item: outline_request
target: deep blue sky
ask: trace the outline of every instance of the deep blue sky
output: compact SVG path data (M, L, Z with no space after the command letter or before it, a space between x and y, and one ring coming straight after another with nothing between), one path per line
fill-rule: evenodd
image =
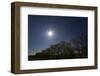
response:
M61 41L68 41L79 35L84 34L88 33L87 32L87 19L88 21L87 17L69 17L65 16L67 17L59 16L51 16L35 15L28 15L28 47L29 53L31 53L33 48L35 49L39 49L46 48L50 47L51 44L53 44L57 43ZM51 37L50 38L47 34L47 32L50 30L54 31L54 35Z

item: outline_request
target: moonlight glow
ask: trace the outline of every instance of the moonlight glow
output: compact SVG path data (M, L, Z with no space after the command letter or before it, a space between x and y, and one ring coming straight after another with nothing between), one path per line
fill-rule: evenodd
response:
M53 31L48 31L48 35L49 37L53 36L54 32L53 34Z

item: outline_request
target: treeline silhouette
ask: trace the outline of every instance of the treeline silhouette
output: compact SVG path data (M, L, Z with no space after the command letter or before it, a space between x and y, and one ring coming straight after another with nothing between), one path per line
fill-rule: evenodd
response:
M56 44L52 45L48 48L45 48L47 49L40 51L42 52L39 52L34 55L30 55L28 56L28 60L43 60L58 59L68 59L83 58L87 58L88 56L88 51L87 46L88 48L87 43L87 36L85 35L80 35L82 36L78 36L68 42L64 41L62 41Z

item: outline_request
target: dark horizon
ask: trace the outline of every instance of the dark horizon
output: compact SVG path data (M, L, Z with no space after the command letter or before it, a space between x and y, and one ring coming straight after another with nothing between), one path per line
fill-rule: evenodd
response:
M62 16L51 16L35 15L28 15L28 54L31 55L29 54L33 53L33 49L42 49L50 47L51 44L55 44L60 42L61 41L69 41L77 36L78 36L82 34L87 36L87 30L88 32L87 28L88 30L87 25L88 27L87 23L88 19L87 17L76 17L64 16L66 17ZM47 34L47 32L50 30L52 30L54 34L52 37L49 37ZM34 51L34 53L39 52L41 51L36 51L38 50Z

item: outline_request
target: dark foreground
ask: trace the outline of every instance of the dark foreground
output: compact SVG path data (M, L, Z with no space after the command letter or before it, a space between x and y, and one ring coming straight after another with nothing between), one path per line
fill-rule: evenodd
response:
M87 37L82 35L83 36L79 36L70 41L71 42L62 41L56 44L52 45L48 48L45 48L47 49L40 51L42 52L38 52L34 55L29 55L28 58L29 61L34 60L46 60L61 59L73 59L84 58L88 58L88 50L87 46L88 48L87 43Z
M50 60L63 59L76 59L85 58L89 58L87 57L54 57L56 56L48 57L40 57L32 56L28 56L28 60L30 61L35 60Z

